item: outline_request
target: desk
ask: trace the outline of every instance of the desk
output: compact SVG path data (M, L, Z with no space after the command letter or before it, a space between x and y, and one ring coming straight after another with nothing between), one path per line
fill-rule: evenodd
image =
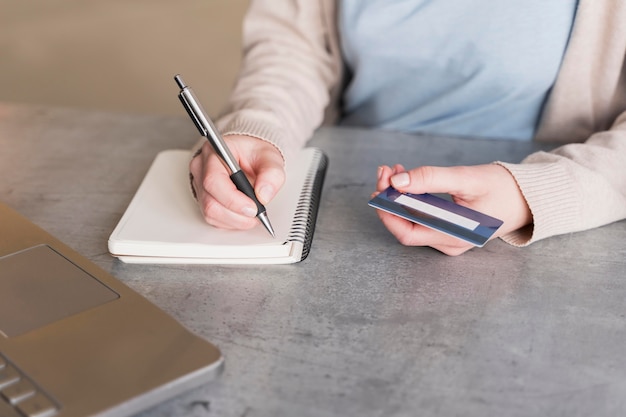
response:
M158 151L174 147L189 148L198 137L188 118L117 114L4 104L0 106L0 199L79 251L198 333L218 345L226 358L225 372L214 382L160 405L141 416L453 416L613 416L626 414L626 221L619 222L596 230L551 238L519 250L498 240L458 257L448 257L431 249L402 247L383 227L366 201L375 186L376 167L381 164L476 164L498 159L515 162L539 147L536 143L444 138L339 128L320 130L311 143L327 151L330 161L311 253L303 263L283 266L177 266L126 265L107 254L107 240Z

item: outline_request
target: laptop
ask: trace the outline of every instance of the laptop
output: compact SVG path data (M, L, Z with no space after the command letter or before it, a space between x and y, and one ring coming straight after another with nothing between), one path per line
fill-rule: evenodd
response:
M219 350L209 342L193 334L162 310L109 274L4 204L0 203L0 417L129 416L215 378L222 369L223 359Z

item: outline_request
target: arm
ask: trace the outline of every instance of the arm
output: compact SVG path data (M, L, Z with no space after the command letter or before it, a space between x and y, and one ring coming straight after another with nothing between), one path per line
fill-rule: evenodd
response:
M285 180L284 163L291 152L301 147L321 123L341 75L335 37L331 39L333 10L326 10L333 2L301 0L290 1L254 0L250 4L244 23L243 60L239 76L224 114L217 120L217 125L243 170L251 181L262 204L267 204L276 194ZM252 201L234 188L221 164L206 142L201 148L201 152L189 163L192 182L202 214L208 223L224 228L247 229L257 225L252 215Z
M325 110L331 101L331 91L337 88L341 75L339 58L335 43L333 10L326 10L332 2L301 0L293 1L255 0L251 3L243 24L243 59L239 76L225 111L218 121L218 126L224 134L241 134L261 138L272 143L285 153L302 146L324 119Z
M541 152L530 155L520 164L499 163L513 175L525 198L532 213L533 221L531 225L504 236L504 240L514 245L523 246L550 236L584 230L600 226L626 218L626 112L620 115L610 130L594 134L583 144L571 144L565 145L551 152Z

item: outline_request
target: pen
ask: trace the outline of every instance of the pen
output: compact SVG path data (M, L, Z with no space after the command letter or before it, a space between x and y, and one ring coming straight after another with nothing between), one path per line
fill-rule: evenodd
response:
M204 110L193 92L183 81L179 74L173 77L181 90L178 97L202 136L205 136L230 173L230 178L238 189L252 199L255 203L257 207L257 218L274 238L275 234L268 217L265 208L258 200L252 186L232 154L218 131Z

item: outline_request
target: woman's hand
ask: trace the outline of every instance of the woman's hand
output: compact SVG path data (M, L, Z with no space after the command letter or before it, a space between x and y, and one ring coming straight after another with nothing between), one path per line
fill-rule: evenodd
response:
M503 224L493 237L501 236L532 223L531 212L514 178L504 167L494 164L474 166L444 167L423 166L407 171L399 164L393 167L383 166L378 168L377 194L391 185L399 191L417 194L426 193L449 193L455 202L497 218L503 220ZM377 209L378 215L388 230L403 244L409 246L429 246L449 255L459 255L474 247L467 242L409 221Z
M258 224L256 218L257 208L254 202L244 194L238 190L230 178L230 174L208 142L203 145L201 153L192 159L189 167L192 178L191 182L197 198L200 209L206 222L216 227L228 229L250 229ZM285 181L284 162L280 152L273 144L254 137L239 135L230 135L223 138L235 158L250 181L260 202L265 205L274 197Z

